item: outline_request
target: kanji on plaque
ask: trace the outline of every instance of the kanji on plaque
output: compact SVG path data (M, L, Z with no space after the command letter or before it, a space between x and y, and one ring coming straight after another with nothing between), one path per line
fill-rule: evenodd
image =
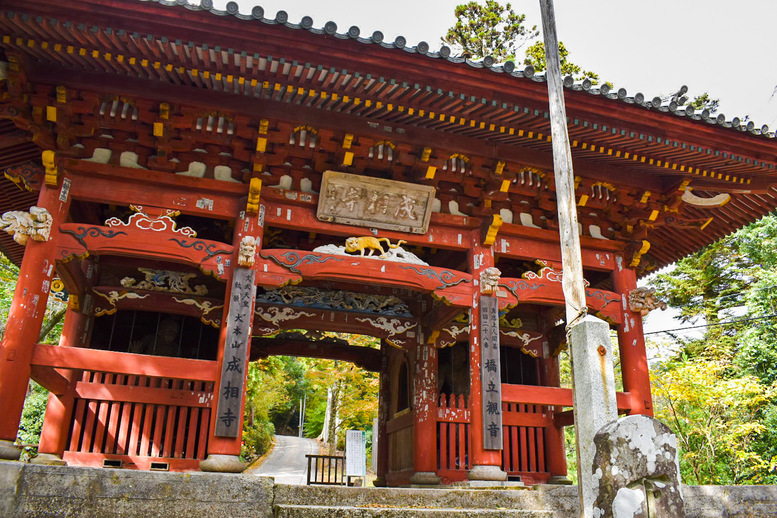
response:
M483 422L483 448L490 450L499 450L503 448L502 427L502 413L500 367L499 332L499 316L496 296L480 296L480 328L481 350L481 371Z
M240 303L250 301L255 298L256 288L254 282L255 274L254 270L243 268L235 268L232 283L232 297L226 321L227 331L220 382L215 435L225 437L237 437L239 433L239 419L242 413L241 405L247 361L248 341L250 337L250 328L252 313L252 305Z

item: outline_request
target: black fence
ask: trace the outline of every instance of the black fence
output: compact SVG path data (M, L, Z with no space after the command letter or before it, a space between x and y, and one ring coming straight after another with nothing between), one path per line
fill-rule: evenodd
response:
M345 466L345 456L306 455L307 461L307 484L334 485L346 485Z

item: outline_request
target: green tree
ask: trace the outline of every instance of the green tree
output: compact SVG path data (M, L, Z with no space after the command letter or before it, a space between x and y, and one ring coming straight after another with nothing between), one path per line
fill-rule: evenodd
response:
M774 483L777 479L777 366L777 330L775 324L777 299L777 217L769 215L759 221L679 261L674 271L657 276L652 283L671 305L680 309L682 322L693 322L698 318L707 325L703 338L695 340L677 340L678 357L653 368L653 374L656 415L666 421L678 435L682 452L681 468L685 479L700 484Z
M583 80L588 79L593 84L599 83L599 75L591 71L583 70L580 66L573 63L568 59L569 53L563 42L559 42L559 51L561 74L565 76L569 75L574 77L577 80ZM542 72L546 70L547 66L544 41L537 41L526 49L524 64L532 66L536 72Z
M502 5L494 0L487 0L485 6L473 1L459 5L455 8L456 24L448 30L442 42L447 44L468 54L475 59L482 59L488 55L499 61L515 60L516 52L526 43L539 35L536 25L528 28L525 24L526 15L515 13L510 4Z

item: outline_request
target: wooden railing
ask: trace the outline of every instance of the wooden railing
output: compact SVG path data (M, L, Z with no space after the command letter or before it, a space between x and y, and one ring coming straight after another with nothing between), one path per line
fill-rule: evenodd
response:
M471 412L468 407L466 399L463 395L449 395L441 394L437 411L437 429L438 439L437 443L438 453L437 458L438 470L470 470L470 434Z
M117 462L124 467L145 465L157 458L173 470L174 459L188 460L187 465L206 457L213 388L212 382L84 371L75 388L76 395L65 456L81 464L97 465L105 461Z
M306 455L307 461L307 485L317 484L320 485L346 485L345 466L345 456Z

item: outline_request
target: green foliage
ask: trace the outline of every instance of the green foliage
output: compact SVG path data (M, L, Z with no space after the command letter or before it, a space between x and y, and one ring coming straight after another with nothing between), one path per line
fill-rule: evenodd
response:
M247 461L251 461L267 452L272 444L275 428L269 418L269 412L275 401L281 398L283 375L282 364L276 356L264 360L250 363L247 375L246 400L241 457Z
M652 374L656 416L668 423L677 435L682 452L681 471L686 482L697 484L756 484L777 482L777 333L776 325L777 306L777 217L771 215L678 262L674 271L657 276L651 283L671 305L680 308L682 322L707 322L702 339L685 340L675 337L674 349L680 351L673 359L655 367Z
M526 18L524 14L516 14L509 3L503 6L495 0L487 0L485 6L481 5L474 1L455 7L456 24L448 30L442 42L469 54L473 59L482 59L487 56L491 56L498 61L515 60L516 51L528 41L538 36L539 32L536 26L528 27L524 25Z
M685 358L665 366L655 374L656 417L669 424L677 435L682 454L681 467L686 484L725 484L762 483L769 477L772 458L764 458L759 452L758 440L767 430L763 420L764 412L774 412L773 400L777 394L774 387L761 384L753 375L738 376L725 361L704 359L692 360Z
M33 381L30 381L17 436L17 440L24 445L25 454L33 456L37 454L37 444L39 443L48 397L48 391L37 383Z
M570 62L568 58L569 52L563 42L559 42L559 56L562 76L572 75L576 80L581 80L588 79L593 84L599 83L599 75L591 71L583 70L580 66ZM527 48L525 55L524 64L533 66L536 72L542 72L546 70L547 66L544 41L538 41Z
M373 420L377 415L379 378L377 373L368 372L348 362L311 358L274 356L250 364L249 368L242 456L247 460L252 460L264 454L270 447L274 433L296 434L298 430L300 399L307 398L304 431L305 437L316 438L322 435L327 409L327 391L336 387L338 395L330 413L334 418L335 440L332 447L341 446L347 429L358 429L370 432ZM325 333L332 337L346 340L353 346L379 347L378 341L370 336Z
M539 36L539 32L536 25L529 27L525 25L526 15L515 13L509 3L502 5L494 0L486 0L485 6L473 1L455 7L456 24L448 30L442 42L450 45L475 59L482 59L489 56L498 61L516 60L518 50ZM571 75L577 80L589 79L593 84L598 84L599 76L595 73L585 70L568 60L569 52L563 43L559 41L559 50L561 70L562 75ZM547 70L544 42L538 39L525 50L523 63L534 67L535 71L540 72Z
M696 96L690 104L695 110L700 111L705 110L705 109L709 110L710 114L714 114L718 111L720 102L719 99L713 99L709 96L708 92L704 92L703 94Z

